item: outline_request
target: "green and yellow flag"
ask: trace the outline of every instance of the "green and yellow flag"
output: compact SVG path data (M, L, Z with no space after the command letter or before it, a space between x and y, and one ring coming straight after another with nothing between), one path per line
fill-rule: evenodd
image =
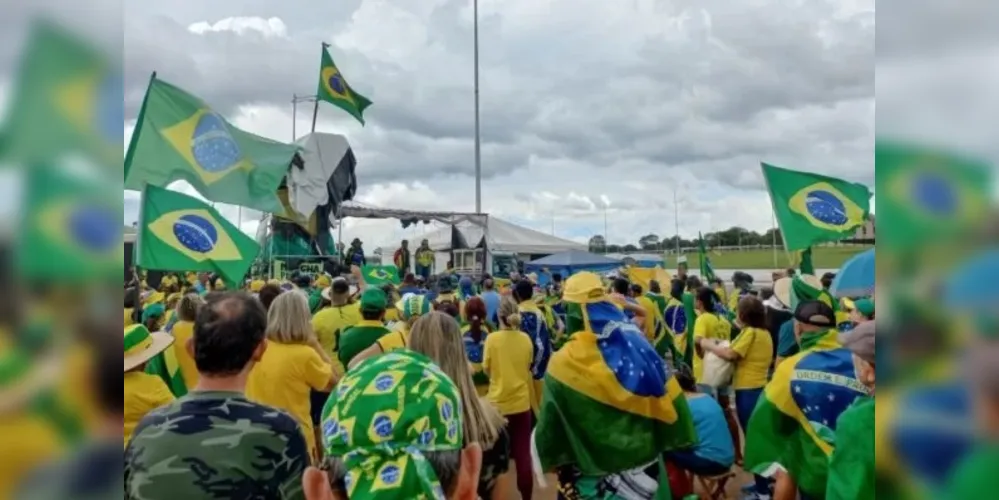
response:
M402 282L399 276L398 268L393 265L367 265L362 267L362 277L367 285L376 286L380 286L387 283L398 284Z
M136 243L136 265L144 269L162 271L205 271L218 273L231 285L240 283L260 250L259 245L249 236L243 233L206 203L189 196L153 186L147 186L143 193L140 220Z
M25 189L20 211L21 219L15 246L17 269L23 277L30 279L57 279L62 282L84 280L104 280L119 279L124 263L123 228L118 214L123 211L123 201L117 196L121 189L108 181L106 176L95 170L74 170L39 165L22 171Z
M989 220L990 190L994 182L988 163L948 152L935 150L914 145L879 140L876 146L876 167L875 184L879 194L878 230L882 238L878 241L894 249L909 249L931 241L945 241L968 234L980 227Z
M50 22L38 19L33 26L17 71L17 75L3 127L4 142L2 155L9 160L28 163L50 162L68 153L85 155L103 168L118 171L121 160L122 143L123 79L121 68L105 53L74 34Z
M707 251L705 242L702 234L699 232L699 254L700 272L702 280L709 282L715 279L716 277L713 266Z
M633 469L655 463L664 452L693 446L698 441L684 393L662 359L638 328L626 319L621 309L606 299L599 277L591 273L580 273L567 280L565 298L571 319L568 323L569 341L552 356L543 383L541 407L535 435L538 455L543 471L571 465L584 475L604 475ZM661 481L659 497L668 493L668 481Z
M803 250L817 243L839 240L848 237L869 218L871 192L866 186L831 177L781 168L763 163L762 168L777 219L784 239L786 250L791 251Z
M364 125L365 121L363 115L364 110L373 103L362 95L354 91L341 73L328 52L329 44L323 43L322 48L320 79L317 92L318 99L332 104L344 110Z
M147 364L145 370L146 373L160 377L171 391L178 398L187 394L188 388L180 370L179 364L173 346L171 346L151 359Z
M777 368L750 420L746 434L745 469L761 475L777 465L786 469L804 495L814 498L824 498L831 454L835 448L835 433L839 416L858 398L866 395L868 391L856 378L851 352L840 347L836 339L838 332L834 329L827 332L815 333L802 338L802 352L783 361Z
M145 184L162 187L179 180L185 180L208 200L248 207L271 213L284 213L276 193L298 148L249 133L236 128L198 98L177 87L152 76L125 159L125 189L141 190Z

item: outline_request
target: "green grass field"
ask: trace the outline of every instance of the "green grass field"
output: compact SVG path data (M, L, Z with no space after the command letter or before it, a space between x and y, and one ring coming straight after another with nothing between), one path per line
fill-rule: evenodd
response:
M716 252L709 250L709 256L715 269L747 270L754 269L775 269L772 249L752 249L739 251L729 250ZM870 246L851 246L817 247L813 250L813 262L816 269L839 269L843 263L851 257L870 248ZM796 264L795 256L780 249L777 255L777 269L784 269ZM698 252L686 253L690 269L698 269L701 263ZM668 267L675 267L675 258L670 257Z

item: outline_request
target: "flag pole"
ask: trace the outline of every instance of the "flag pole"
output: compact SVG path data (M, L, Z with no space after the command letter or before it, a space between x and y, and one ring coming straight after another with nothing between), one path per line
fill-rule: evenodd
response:
M293 94L292 105L293 105L292 122L292 142L297 141L297 131L296 127L297 117L297 106L299 97L295 94Z
M479 78L479 39L478 16L478 0L473 0L473 22L474 44L474 95L475 133L475 212L478 214L482 213L481 198L481 151L480 128L480 101Z
M768 194L771 200L772 217L773 229L774 229L772 241L773 255L773 262L774 270L777 270L779 264L778 259L777 231L780 230L776 215L776 206L772 194L773 192L769 183L769 179L766 174L766 164L762 162L760 164L763 177ZM783 238L783 244L786 252L786 238Z
M315 132L318 113L319 103L320 100L317 94L315 102L312 119L311 132ZM330 45L322 41L322 51L326 51L329 46Z
M772 237L773 263L775 271L778 266L778 259L777 236L778 229L775 212L772 206L772 224L773 228Z
M675 185L673 188L674 212L675 231L676 241L676 248L677 258L679 259L681 250L680 241L679 226L678 203L677 189Z
M145 226L144 221L144 207L146 200L148 183L143 183L142 192L141 190L135 241L134 242L133 254L135 258L133 260L133 267L137 269L139 268L138 262L142 255L141 250L143 230Z

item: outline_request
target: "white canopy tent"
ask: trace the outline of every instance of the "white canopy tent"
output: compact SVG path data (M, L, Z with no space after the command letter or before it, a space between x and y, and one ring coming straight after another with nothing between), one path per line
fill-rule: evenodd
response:
M489 251L527 255L552 254L572 250L587 250L586 245L514 224L495 217L488 217L485 227L466 223L458 223L457 228L471 248L487 247ZM424 237L435 251L451 251L451 228L443 228Z

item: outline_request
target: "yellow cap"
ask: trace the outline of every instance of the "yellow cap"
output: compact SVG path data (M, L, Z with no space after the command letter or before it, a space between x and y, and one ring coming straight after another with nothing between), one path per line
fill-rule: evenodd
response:
M582 272L574 275L565 282L563 297L563 301L580 304L590 303L602 300L606 297L606 293L600 277L594 273L588 272Z
M264 287L266 283L262 280L257 279L250 282L249 288L252 293L256 293L260 291Z

